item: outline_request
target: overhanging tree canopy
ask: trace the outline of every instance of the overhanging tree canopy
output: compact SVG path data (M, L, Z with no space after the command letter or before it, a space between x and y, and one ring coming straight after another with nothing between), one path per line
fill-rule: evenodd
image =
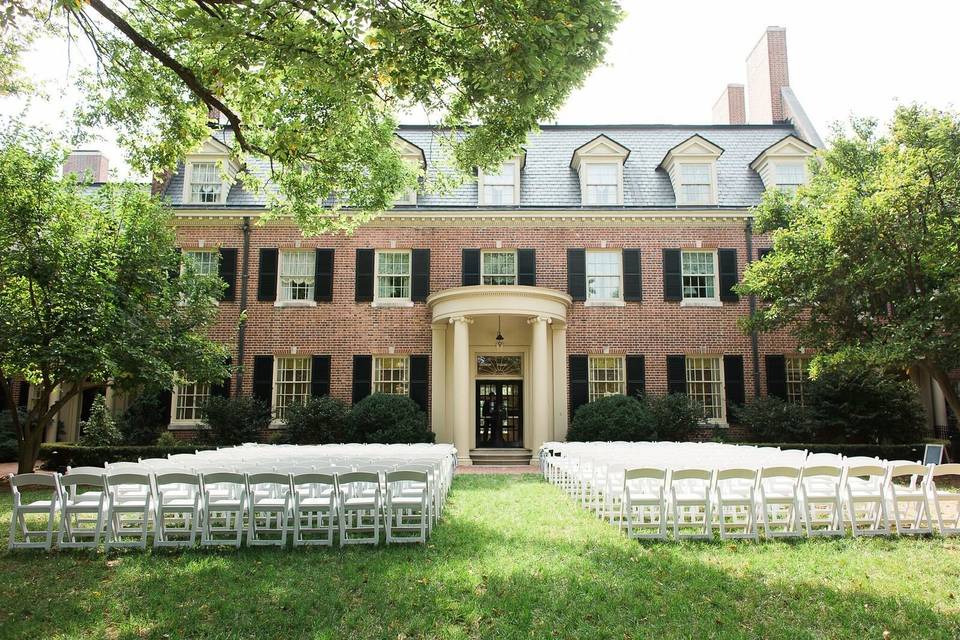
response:
M801 344L818 348L822 363L850 361L922 371L938 382L953 410L960 416L960 400L949 379L949 371L960 366L960 114L913 106L897 108L889 133L878 135L873 121L855 121L850 133L838 131L830 146L811 166L812 180L793 199L775 191L768 192L755 212L758 231L773 233L774 252L750 266L738 291L755 295L766 302L744 326L749 331L791 327Z
M169 169L208 135L208 109L220 111L235 134L237 158L249 155L269 161L278 191L273 208L294 215L304 229L314 231L353 225L394 203L395 196L416 185L417 171L403 163L392 146L396 113L413 108L439 114L442 124L467 131L452 143L457 168L465 172L476 166L489 168L517 149L539 121L551 118L566 97L602 59L609 36L621 17L615 0L365 0L349 2L309 0L54 0L54 22L86 36L97 54L99 67L88 87L91 93L88 121L118 127L136 166L146 170ZM10 33L31 30L47 0L14 0L6 20ZM366 214L336 217L320 203L333 194ZM251 175L240 173L248 185L257 186Z

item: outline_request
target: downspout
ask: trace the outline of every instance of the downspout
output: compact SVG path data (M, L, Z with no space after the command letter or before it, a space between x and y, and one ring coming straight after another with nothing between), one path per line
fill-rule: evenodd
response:
M760 393L759 358L759 340L757 332L753 330L750 335L751 345L751 352L753 367L753 380L754 396L759 397ZM753 245L752 218L747 218L745 225L745 240L747 256L746 262L747 268L753 262ZM749 312L752 317L756 311L756 296L752 294L748 296Z
M238 370L236 374L235 395L240 396L243 392L246 318L248 295L248 288L250 241L250 216L244 216L242 225L243 241L243 250L240 293L240 312L238 322L237 345Z

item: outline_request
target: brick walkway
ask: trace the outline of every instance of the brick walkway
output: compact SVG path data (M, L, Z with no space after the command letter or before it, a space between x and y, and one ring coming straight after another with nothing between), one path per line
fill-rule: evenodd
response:
M539 467L534 465L514 466L489 466L481 465L477 466L471 465L459 465L456 470L456 474L515 474L540 473Z

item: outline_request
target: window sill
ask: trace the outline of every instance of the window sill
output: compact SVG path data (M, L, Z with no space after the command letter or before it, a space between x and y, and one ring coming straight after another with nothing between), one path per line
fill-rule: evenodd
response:
M722 302L717 299L702 299L692 298L690 299L685 299L681 300L680 305L682 307L698 307L717 308L722 307Z
M285 301L278 301L274 302L274 306L278 308L303 308L316 307L317 305L316 301L310 300L289 300Z
M194 431L203 429L202 423L199 421L172 421L168 426L168 431Z
M414 306L414 303L410 300L379 300L371 303L370 307L377 308L409 308Z
M285 421L277 419L273 419L270 424L268 428L271 430L277 430L286 429L287 425Z
M620 299L589 299L584 302L584 307L625 307L626 305L625 301Z

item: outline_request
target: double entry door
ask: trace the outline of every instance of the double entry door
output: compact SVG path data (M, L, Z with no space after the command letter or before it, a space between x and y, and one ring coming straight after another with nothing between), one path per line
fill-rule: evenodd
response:
M477 380L476 385L477 396L476 419L477 429L476 440L478 448L523 447L523 417L522 380Z

